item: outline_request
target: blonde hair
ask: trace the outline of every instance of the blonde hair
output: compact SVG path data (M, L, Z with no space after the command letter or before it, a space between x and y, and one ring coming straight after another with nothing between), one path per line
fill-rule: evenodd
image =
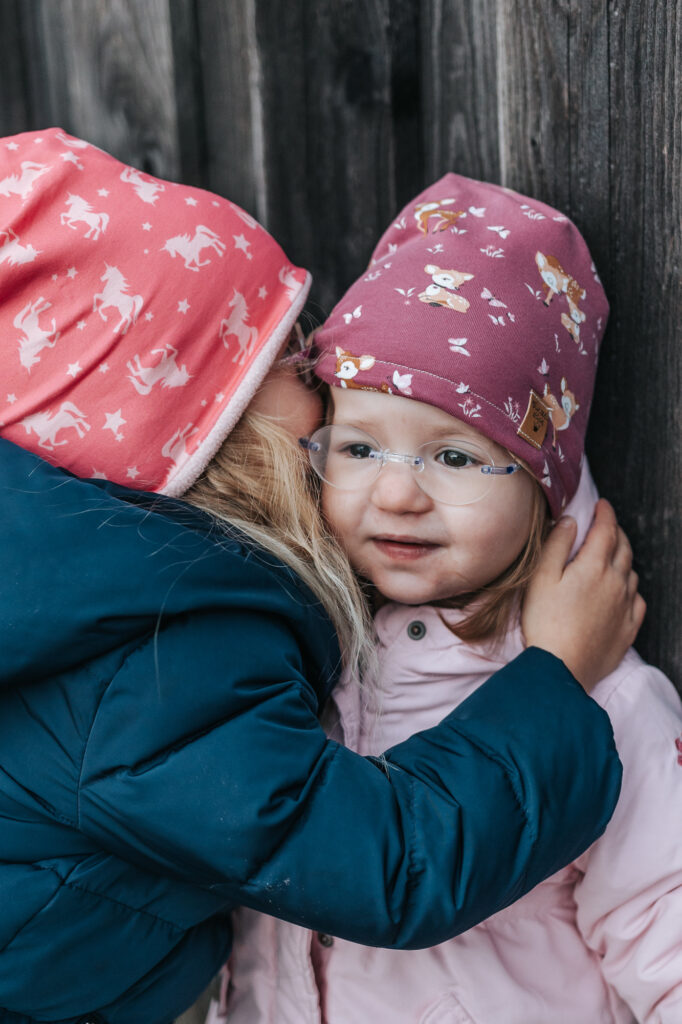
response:
M525 590L536 568L550 521L547 501L538 483L533 476L534 485L530 532L524 548L511 565L496 578L475 593L464 594L436 602L437 607L452 609L462 609L471 606L471 611L461 622L453 624L444 623L454 634L467 643L477 643L485 641L501 641L514 616L519 610ZM532 475L527 467L523 466L524 471ZM521 462L517 457L512 455L516 461Z
M319 508L319 488L303 453L285 430L266 416L247 410L201 476L184 495L184 500L202 509L226 525L239 530L257 545L291 568L309 588L325 609L335 627L340 643L343 664L359 677L371 675L375 657L372 619L364 596L346 556L323 522Z

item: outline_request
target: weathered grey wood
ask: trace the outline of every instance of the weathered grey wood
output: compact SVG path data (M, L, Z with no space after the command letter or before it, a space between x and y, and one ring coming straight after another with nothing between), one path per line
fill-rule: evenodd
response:
M205 138L206 186L219 193L228 196L263 222L266 218L263 182L260 99L258 54L254 36L254 0L223 2L219 0L205 0L198 4L196 13L201 59L201 80L204 102L203 114Z
M22 10L27 42L27 52L34 128L57 123L154 174L173 179L179 175L176 115L168 0L31 0Z
M498 111L497 36L497 0L427 0L422 5L422 78L423 88L422 119L426 141L425 168L426 181L431 182L448 171L495 182L500 182L500 161Z
M589 448L596 475L605 494L611 498L632 541L649 613L637 647L681 685L682 681L682 404L682 330L679 323L682 309L682 6L646 0L638 4L610 3L610 263L603 270L612 305L612 324L602 354Z
M391 69L389 27L390 0L367 0L361 4L350 0L298 0L273 0L256 4L258 44L260 55L268 224L293 257L313 269L315 301L327 312L342 288L364 268L373 245L395 210L395 158L391 127Z
M568 4L565 0L540 4L533 0L500 0L497 10L498 111L501 183L534 196L567 211L570 199L570 151L567 127L569 113Z
M29 102L24 62L22 58L23 44L20 19L20 0L0 0L0 98L0 134L4 136L17 133L25 130L30 117Z

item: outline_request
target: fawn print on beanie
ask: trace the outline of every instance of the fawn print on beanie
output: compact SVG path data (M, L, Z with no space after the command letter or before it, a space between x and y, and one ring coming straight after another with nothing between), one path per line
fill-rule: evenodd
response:
M547 289L544 304L549 307L554 295L566 294L570 315L562 313L561 320L562 324L578 344L580 343L580 325L586 318L585 313L579 308L578 303L586 297L586 292L570 274L566 273L558 260L551 256L547 256L538 250L535 256L536 263L542 279Z
M340 380L340 386L344 388L374 391L389 392L389 387L384 383L379 387L356 383L354 379L359 372L368 370L375 366L376 359L371 355L355 356L351 353L337 347L336 352L337 358L335 376Z
M443 230L454 225L457 219L465 214L463 210L454 211L443 208L455 204L455 199L447 198L442 200L422 203L415 205L414 216L420 231L426 236L428 232L429 221L435 217L435 223L432 229L432 233Z
M503 187L449 173L413 198L390 222L370 257L371 274L361 274L315 335L315 375L335 387L385 387L408 398L433 405L465 422L472 421L481 432L523 460L542 487L553 515L557 517L577 486L589 409L592 398L597 351L608 313L608 304L583 237L567 217L540 201ZM372 353L361 365L359 353ZM363 309L357 320L350 311Z
M441 306L459 312L465 313L469 308L469 301L458 294L460 286L472 279L474 275L456 270L445 270L433 264L427 264L423 270L432 277L432 283L418 296L419 300L433 306Z
M580 407L577 402L574 393L567 389L566 379L562 377L561 386L562 397L560 402L551 392L548 384L545 384L543 400L549 411L549 415L553 429L553 436L552 447L556 449L556 437L557 431L567 429L574 414Z

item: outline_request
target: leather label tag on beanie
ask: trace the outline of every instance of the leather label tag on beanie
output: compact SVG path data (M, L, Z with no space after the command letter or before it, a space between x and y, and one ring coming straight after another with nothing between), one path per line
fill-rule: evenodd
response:
M537 448L541 448L546 435L549 419L549 409L538 394L531 388L526 414L516 433Z

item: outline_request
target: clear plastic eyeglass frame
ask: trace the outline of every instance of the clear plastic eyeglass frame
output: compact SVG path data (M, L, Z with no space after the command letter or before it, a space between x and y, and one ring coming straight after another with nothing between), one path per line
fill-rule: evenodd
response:
M354 491L371 487L386 464L404 464L416 474L416 482L420 489L435 501L452 506L468 505L480 500L488 493L496 476L509 476L522 468L517 462L497 466L492 456L484 447L466 438L451 437L427 443L419 447L415 453L401 453L382 447L378 441L363 431L351 426L327 425L318 429L308 438L299 438L299 443L308 453L312 469L325 483L342 491Z

